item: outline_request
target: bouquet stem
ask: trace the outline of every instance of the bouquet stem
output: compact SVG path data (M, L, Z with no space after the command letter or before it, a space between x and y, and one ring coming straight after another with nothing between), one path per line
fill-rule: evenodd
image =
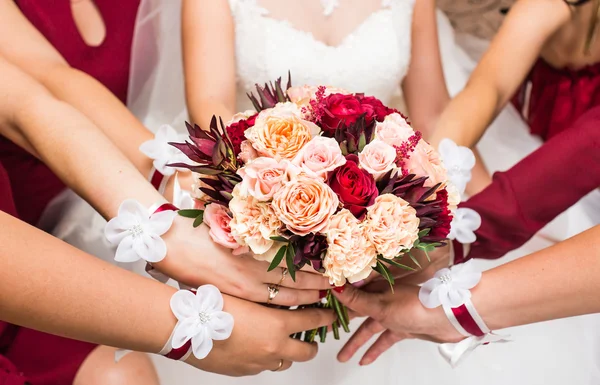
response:
M332 294L330 290L325 298L326 302L313 305L303 306L299 307L299 309L319 307L320 308L331 309L335 311L338 319L331 325L334 337L338 341L340 337L339 330L340 326L346 333L350 332L349 323L349 318L347 308L337 300L337 298ZM293 338L307 342L313 342L318 334L320 342L325 342L328 330L328 327L324 326L320 328L294 334Z

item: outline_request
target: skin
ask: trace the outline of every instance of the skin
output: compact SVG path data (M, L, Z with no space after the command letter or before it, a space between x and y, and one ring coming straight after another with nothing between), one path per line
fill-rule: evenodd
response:
M491 330L499 329L568 317L600 312L600 300L597 295L598 285L597 275L600 271L600 249L598 245L600 225L561 243L485 272L480 282L472 291L472 303ZM370 364L395 343L408 338L417 338L438 342L457 342L463 338L453 327L447 319L442 308L428 309L422 306L418 298L419 287L402 283L395 286L394 291L371 293L347 287L342 294L335 293L339 300L359 314L369 317L339 353L338 359L346 363L373 335L380 334L378 338L361 359L361 365Z
M0 235L2 246L0 253L0 309L3 320L45 332L85 341L144 352L158 352L166 342L177 321L169 308L169 301L176 289L116 267L76 249L0 211L0 225L4 230ZM225 295L224 310L231 313L236 321L232 335L228 340L215 342L213 350L206 359L199 361L192 357L186 363L203 370L234 376L256 374L262 371L278 369L280 360L285 360L282 370L289 368L292 362L312 359L317 354L317 346L292 339L289 335L296 332L330 324L334 321L334 315L328 311L313 309L298 311L275 310ZM97 349L94 357L90 356L79 376L80 383L97 383L95 375L103 366L96 367L101 357L113 359L112 351ZM138 376L125 377L138 380L124 383L148 383ZM125 357L123 364L136 359ZM83 377L90 376L83 382Z

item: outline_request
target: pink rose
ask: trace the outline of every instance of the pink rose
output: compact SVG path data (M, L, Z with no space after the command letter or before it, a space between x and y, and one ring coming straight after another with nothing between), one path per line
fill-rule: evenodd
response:
M383 122L377 122L375 131L376 138L392 146L400 147L405 142L414 134L414 131L403 116L398 113L393 113L387 116L386 116Z
M414 174L419 177L426 176L430 178L423 184L427 187L431 187L439 183L445 184L447 180L447 172L440 157L438 152L424 140L420 140L414 150L406 161L405 166L410 174Z
M386 258L391 259L398 257L403 250L411 249L418 238L419 226L420 221L416 214L416 210L412 207L404 200L392 194L383 194L376 198L375 203L367 209L367 216L365 222L367 236L374 246L379 254Z
M252 144L247 140L245 140L241 142L240 147L240 152L238 156L241 161L245 164L248 164L259 156L257 152L252 146Z
M375 248L372 243L368 240L365 228L354 216L349 210L343 209L332 217L327 227L324 231L326 235L328 246L326 254L323 260L323 266L325 270L324 276L329 277L330 283L339 286L343 286L347 279L351 284L365 279L369 276L377 262L377 254Z
M259 157L236 172L243 178L241 185L241 190L244 195L251 195L260 201L268 201L272 199L274 194L287 182L298 174L300 170L288 161L284 160L279 162L272 158Z
M273 209L278 218L283 222L290 231L297 235L304 236L310 233L317 233L327 226L329 220L339 207L339 201L337 196L329 186L319 179L313 178L305 175L301 175L293 181L286 183L283 188L275 194L272 204Z
M209 234L214 242L229 249L233 249L235 255L247 252L247 249L238 244L232 235L230 225L231 218L226 207L219 204L213 204L206 205L204 212L203 222L210 228Z
M316 136L307 144L303 147L293 160L292 163L300 167L309 174L313 173L325 180L327 179L327 174L340 166L344 165L346 161L336 140L332 138L328 138L320 136Z
M375 180L379 180L382 176L391 170L395 169L396 151L392 146L380 140L375 140L364 147L363 151L359 155L359 161L361 168L372 174Z

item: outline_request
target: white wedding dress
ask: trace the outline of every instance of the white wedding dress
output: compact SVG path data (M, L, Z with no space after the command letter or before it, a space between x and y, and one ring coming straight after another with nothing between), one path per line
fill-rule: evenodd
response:
M510 330L515 342L481 347L454 371L439 355L435 344L419 341L408 341L397 344L370 366L358 367L356 359L346 364L337 363L335 357L344 342L331 339L321 347L318 357L309 363L297 364L285 373L264 373L256 377L236 379L201 372L182 364L155 357L163 384L199 384L300 385L311 384L348 385L374 383L383 385L400 384L414 385L439 383L452 385L513 384L598 384L600 379L597 346L600 341L596 331L600 325L600 314L527 326ZM414 0L382 0L381 9L371 14L337 46L329 46L319 41L310 33L299 30L286 21L273 19L257 0L228 0L234 21L236 43L238 111L251 107L245 95L254 89L254 84L267 82L291 72L294 84L330 85L376 96L389 106L402 106L399 86L408 69L411 49L411 19ZM180 0L142 0L136 30L129 100L130 109L152 130L168 122L181 131L186 117L181 60L180 25ZM500 116L481 142L480 148L487 164L493 170L506 169L540 144L531 137L517 113L509 107ZM82 201L67 193L57 201L56 208L63 213L62 221L49 221L47 228L55 228L55 234L91 253L110 259L113 254L102 239L103 221ZM462 88L475 63L456 45L452 28L446 18L439 12L438 25L445 72L449 88L454 95ZM584 213L575 207L547 229L548 236L562 239L592 225ZM488 268L549 245L549 241L536 237L524 247L500 261L479 261L481 267ZM335 11L335 6L343 7L344 1L322 0L326 12ZM352 327L355 331L361 321L354 321Z

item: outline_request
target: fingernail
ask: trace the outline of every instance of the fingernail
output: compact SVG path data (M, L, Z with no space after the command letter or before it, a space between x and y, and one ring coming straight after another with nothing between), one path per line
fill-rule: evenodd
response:
M359 288L363 286L366 282L365 280L361 280L361 281L356 282L351 285L355 287L358 288Z
M326 290L320 290L319 293L319 298L322 299L327 297L328 291Z
M335 287L333 290L340 294L342 294L345 290L345 286L340 286L342 287Z

